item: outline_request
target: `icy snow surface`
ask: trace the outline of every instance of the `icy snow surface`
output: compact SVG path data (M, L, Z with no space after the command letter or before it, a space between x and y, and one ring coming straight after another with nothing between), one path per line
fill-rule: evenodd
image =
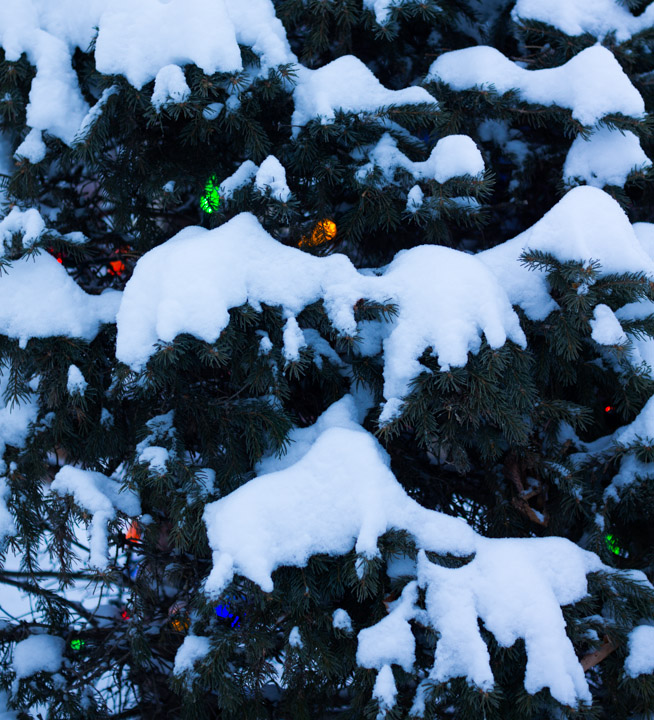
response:
M13 657L13 667L17 679L29 677L41 671L53 673L58 671L61 667L65 644L63 639L55 636L47 635L33 635L15 645Z
M598 45L585 49L560 67L540 70L526 70L510 60L495 48L484 46L472 47L445 53L432 64L426 80L439 79L456 89L462 90L484 85L493 85L500 94L515 88L525 101L548 106L555 105L571 109L573 116L584 125L591 126L606 115L618 113L628 116L641 117L645 111L644 101L611 52L605 48Z
M173 674L178 675L193 669L194 664L198 661L202 660L210 651L210 645L209 638L200 636L188 635L184 639L176 654L175 658Z
M612 197L601 190L588 186L581 186L572 189L550 210L530 228L516 237L492 249L479 253L475 257L488 266L506 292L512 304L520 305L531 319L542 320L558 306L549 294L545 273L518 265L517 260L524 250L538 250L551 254L562 261L587 261L593 259L600 262L603 273L643 272L654 280L654 263L642 247L624 211Z
M139 515L141 511L139 498L135 493L127 489L121 490L121 483L100 473L81 469L70 466L64 466L57 473L50 487L52 492L61 495L71 495L77 505L92 515L90 527L90 565L101 569L107 566L108 541L107 536L107 523L115 517L116 509L130 516Z
M484 172L484 161L478 148L470 137L463 135L452 135L440 138L427 160L422 162L413 162L397 148L397 141L388 133L384 133L376 145L367 154L370 161L357 171L357 179L362 180L372 171L375 166L381 169L384 179L388 182L392 181L396 168L402 168L410 172L415 178L433 180L443 183L452 178L467 175L477 176Z
M649 674L654 673L654 626L648 625L639 625L630 632L628 642L629 654L625 661L624 665L626 674L631 677L635 677L642 674Z
M216 229L187 228L172 239L144 255L136 265L132 278L127 282L117 320L117 358L135 369L142 369L154 350L158 340L169 342L182 333L190 333L210 343L216 340L229 321L229 309L248 303L281 306L285 316L284 352L288 360L297 359L300 348L306 344L295 318L303 308L321 298L336 330L351 336L357 332L352 306L362 297L381 302L391 299L398 304L399 318L387 326L384 347L384 393L388 401L407 395L409 382L422 370L417 358L430 346L437 355L442 369L466 364L468 352L478 351L482 332L492 347L501 347L508 338L524 347L526 341L516 315L499 283L476 257L440 246L421 246L399 253L380 278L359 273L345 256L336 254L319 258L279 243L266 233L253 216L245 212ZM176 266L174 278L165 269Z
M601 39L613 31L619 43L630 39L635 34L654 25L654 5L650 5L638 18L631 14L627 8L617 0L517 0L511 14L516 23L519 19L539 21L550 25L571 36L576 36L589 33Z
M297 83L294 92L295 109L291 119L294 137L299 133L299 127L308 123L311 119L320 118L323 125L333 122L336 110L353 113L372 112L383 106L425 103L436 104L435 99L423 88L414 86L398 90L391 90L384 87L369 68L360 60L351 55L339 58L314 71L302 66L298 68Z
M343 397L321 416L314 426L293 432L290 457L268 458L262 465L266 471L222 499L206 506L204 516L214 564L205 586L208 594L219 595L238 572L269 592L273 590L271 574L280 565L303 566L313 554L345 554L354 547L359 555L378 556L377 539L390 528L407 530L415 539L419 551L416 580L409 583L384 619L359 633L358 664L380 670L395 663L410 671L415 660L415 641L408 622L414 617L430 624L441 634L430 676L439 681L461 676L487 690L494 684L487 649L478 629L478 617L503 646L511 646L519 638L525 638L528 656L525 687L531 694L547 686L558 701L574 705L578 700L591 701L584 674L567 635L560 606L580 600L587 593L586 574L603 568L598 557L561 538L529 539L484 539L459 519L424 508L406 494L389 469L389 458L376 439L358 424L357 408L351 395ZM427 551L475 557L460 569L446 569L428 561ZM383 672L378 690L390 700L388 671ZM418 586L426 588L426 611L416 607Z
M23 346L31 338L53 337L59 335L82 338L89 341L95 337L101 324L114 322L121 295L118 291L108 290L98 296L92 296L83 291L67 273L63 266L53 257L45 252L33 258L27 257L15 261L5 270L0 283L0 333L11 338L17 338Z
M566 158L563 170L563 181L571 185L576 180L581 180L590 185L601 188L606 185L624 186L629 173L633 170L645 169L653 164L642 149L639 138L631 132L599 127L588 140L580 136L574 140Z

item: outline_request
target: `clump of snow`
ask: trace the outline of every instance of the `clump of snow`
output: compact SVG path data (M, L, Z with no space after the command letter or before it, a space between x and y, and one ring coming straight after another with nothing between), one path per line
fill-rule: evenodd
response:
M491 270L508 296L512 305L520 305L532 320L541 320L558 307L550 295L544 272L529 269L520 265L518 259L524 250L538 250L551 254L561 261L586 261L593 259L600 262L603 273L643 272L654 279L654 263L642 247L624 211L612 197L601 190L588 186L581 186L572 189L534 225L516 237L494 248L481 252L475 256Z
M378 24L383 25L387 23L390 16L392 6L393 7L397 7L413 0L363 0L363 7L369 9L374 12L376 21Z
M411 380L422 371L418 358L427 347L431 347L442 369L447 370L452 366L464 366L467 362L469 352L476 353L480 349L482 331L491 347L499 348L509 339L522 347L526 347L526 338L520 326L518 318L499 282L477 257L445 247L426 245L399 252L385 270L382 280L391 297L397 300L398 314L391 325L391 332L384 341L384 394L387 400L404 396ZM426 307L436 322L426 321L425 314Z
M68 369L67 386L68 393L72 395L77 394L83 396L85 393L88 384L79 368L75 365L71 364Z
M301 66L298 68L297 83L293 93L295 108L291 121L294 137L298 134L301 126L305 125L314 118L320 118L323 124L328 124L334 121L336 110L352 113L373 112L383 106L427 103L435 105L437 101L423 88L414 86L398 90L390 90L384 87L366 65L356 57L349 55L338 58L315 71Z
M408 212L415 213L423 204L424 198L424 194L422 190L419 185L414 185L411 189L407 195L407 201L406 208Z
M23 158L28 160L33 164L41 162L45 157L47 150L46 146L43 140L41 130L31 129L28 134L16 150L15 155L16 159Z
M188 671L192 671L195 663L202 660L210 651L210 642L208 637L189 635L184 638L183 643L178 649L175 657L173 675L180 675Z
M5 538L14 534L16 529L12 516L7 506L7 501L10 495L10 490L5 477L0 477L0 544L3 543ZM4 464L4 460L0 462Z
M174 410L165 414L153 417L146 424L148 435L136 447L136 455L138 462L148 464L151 471L161 475L166 473L168 463L173 457L174 453L167 448L160 445L159 443L170 445L175 442L176 436L174 425Z
M54 673L60 670L63 660L63 655L65 644L62 638L45 634L43 635L33 635L15 645L13 656L13 668L17 680L29 677L39 672L45 672Z
M644 114L645 108L643 99L611 52L602 46L597 45L583 50L562 66L550 69L526 70L510 60L495 48L484 46L472 47L445 53L433 63L426 80L441 80L457 90L493 85L500 94L515 89L525 101L549 106L556 105L571 109L573 117L590 127L607 115L615 113L641 118Z
M116 0L108 5L99 20L99 31L96 43L96 66L103 74L123 74L135 88L140 88L155 77L162 67L173 64L181 65L193 63L209 75L218 72L234 72L243 68L239 44L248 45L261 56L263 66L267 68L283 63L293 63L296 59L290 50L283 26L276 16L271 0L250 0L246 3L235 0L172 0L164 4L158 0L142 0L135 14L131 0Z
M390 528L405 530L413 536L418 548L417 579L406 584L400 599L390 605L389 614L378 623L359 632L358 664L380 670L395 663L410 671L415 660L415 641L409 622L412 618L431 625L439 635L431 678L439 682L460 676L486 690L494 685L488 651L479 631L479 618L503 647L511 647L519 637L525 640L528 658L524 687L532 694L547 686L558 701L572 706L579 700L591 702L583 670L566 633L560 606L577 602L587 594L587 574L604 568L598 557L561 538L525 539L485 539L460 520L422 507L405 493L389 469L389 458L376 439L358 424L359 412L352 396L346 396L327 410L313 427L294 432L299 441L291 446L292 458L268 458L262 465L268 470L220 500L206 506L204 516L214 564L206 584L206 592L217 595L230 583L236 571L269 592L273 591L272 572L281 565L304 566L314 553L344 554L352 550L368 558L378 555L377 539ZM424 552L475 557L467 564L451 570L431 563ZM382 674L379 696L389 700L390 684ZM426 611L417 606L418 586L426 590Z
M275 156L269 155L261 164L255 176L255 186L263 193L269 190L272 197L282 202L286 202L290 196L291 192L286 181L286 170Z
M443 183L455 177L467 175L477 176L484 172L484 161L478 148L470 137L463 135L452 135L440 138L427 160L420 162L413 162L397 148L397 142L389 133L385 133L368 154L369 162L358 170L356 175L359 180L363 180L375 167L379 167L386 182L392 181L396 168L402 168L410 172L415 178L435 180L439 183Z
M334 611L332 616L333 620L333 627L345 631L343 632L351 633L353 630L351 619L348 613L342 608L339 608Z
M397 694L397 690L391 667L385 664L378 673L372 693L372 697L378 701L379 705L379 710L378 719L385 717L388 710L395 706Z
M36 257L26 257L12 262L3 275L0 284L0 333L8 337L18 339L23 347L30 338L52 337L57 335L82 338L89 341L96 336L101 324L114 322L121 295L118 291L108 290L99 295L89 295L80 288L56 259L47 253L42 253Z
M654 6L650 6L638 17L632 15L624 4L614 0L546 0L517 0L511 14L514 21L533 20L548 24L571 36L577 36L589 33L601 40L611 33L615 33L616 39L619 43L627 41L634 35L654 25Z
M638 223L634 223L632 227L639 241L651 259L654 260L654 223L640 222Z
M170 104L177 104L185 102L189 97L191 93L190 89L187 85L183 70L178 65L172 64L161 68L156 75L154 89L151 100L152 104L157 111Z
M596 187L607 185L624 186L628 176L634 170L644 170L653 164L641 147L639 138L631 132L607 128L598 128L588 140L580 136L574 140L566 158L563 170L563 181L570 184L580 180Z
M255 163L250 160L245 160L233 174L224 180L220 185L219 191L221 199L229 199L237 189L242 187L255 177L259 168Z
M288 642L291 647L300 648L304 646L300 633L299 629L296 625L290 632Z
M24 211L15 206L10 211L7 216L0 220L0 241L4 244L5 248L9 247L15 234L22 234L22 241L24 248L31 248L45 231L45 223L38 210L31 208Z
M466 364L468 352L478 352L482 332L492 347L499 347L509 339L524 347L525 339L514 312L500 284L478 259L468 254L437 246L422 246L400 253L379 277L358 272L347 257L336 254L319 258L279 243L266 233L252 215L243 213L213 231L190 227L140 258L126 287L118 314L117 357L135 369L141 369L153 353L158 340L169 342L182 333L190 333L210 343L216 340L229 321L229 309L248 303L256 307L262 303L281 307L287 320L284 335L286 359L295 360L306 341L294 318L308 305L321 299L336 330L353 337L357 331L353 307L361 297L381 302L392 299L399 307L398 321L387 324L384 334L384 371L386 400L405 396L410 382L423 369L417 359L429 346L438 357L441 368ZM175 278L164 270L176 266ZM431 308L426 319L424 308Z
M598 304L595 308L590 323L592 331L591 336L597 343L605 345L624 345L628 340L617 317L609 307L603 304Z
M141 511L139 498L133 491L123 488L121 483L100 473L65 465L57 473L50 487L51 492L64 496L69 495L73 497L77 505L92 515L90 527L90 565L99 569L106 568L108 551L107 525L115 516L117 510L131 516L139 515Z
M654 673L654 626L650 625L639 625L630 632L628 643L629 653L625 661L624 666L626 674L630 677L636 677L642 674L650 674Z

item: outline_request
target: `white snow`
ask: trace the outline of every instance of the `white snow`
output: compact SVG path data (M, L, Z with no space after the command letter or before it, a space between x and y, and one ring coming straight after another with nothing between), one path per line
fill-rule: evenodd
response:
M68 368L67 388L69 395L78 394L83 396L88 385L80 369L76 365L72 364Z
M654 25L654 6L650 5L638 18L631 14L627 8L617 0L534 0L517 0L511 14L516 23L521 19L539 21L550 25L571 36L578 36L588 32L601 40L610 33L614 33L619 44L628 40L634 35Z
M630 632L628 643L629 653L624 664L626 674L630 677L636 677L642 674L650 674L654 673L654 626L650 625L639 625Z
M186 82L183 70L178 65L172 64L161 68L156 75L154 88L151 100L153 106L158 111L170 104L177 104L185 102L190 97L191 91Z
M299 629L296 625L292 629L289 635L288 642L291 647L300 648L304 646Z
M580 180L599 188L607 185L624 186L628 176L634 170L644 170L653 164L642 149L639 138L633 132L607 128L598 128L588 140L579 136L574 140L566 158L563 170L563 179L568 185Z
M376 21L378 24L383 25L388 22L392 7L400 6L412 0L363 0L363 6L368 9L374 12Z
M269 190L272 197L282 202L286 202L290 196L291 192L286 181L286 170L275 156L269 155L261 164L255 176L255 186L263 193Z
M422 206L424 199L424 194L422 190L419 185L414 185L411 189L407 195L407 201L406 208L408 212L415 213Z
M397 691L391 667L385 664L378 673L372 693L372 697L378 701L379 705L379 712L377 716L378 720L382 720L386 715L387 711L395 705L396 701Z
M46 252L32 258L28 257L14 261L2 276L0 283L0 333L19 340L23 347L30 338L54 337L58 335L82 338L89 341L95 337L101 324L114 322L121 295L118 291L108 290L99 295L90 295L83 291L67 273L63 266Z
M592 331L591 336L596 342L605 345L622 345L627 343L628 339L622 328L619 321L616 316L610 308L603 304L598 304L595 308L590 323Z
M259 169L257 165L250 160L245 160L233 174L221 182L219 189L220 198L226 200L230 198L236 190L247 184L251 179L255 177Z
M7 445L19 448L23 447L28 436L30 425L37 420L38 405L33 395L26 399L21 399L14 403L5 404L4 397L9 378L8 368L0 367L0 474L5 474L6 466L3 456Z
M422 368L418 359L426 347L431 347L442 369L447 370L452 366L464 366L467 362L469 352L476 353L480 349L482 332L491 347L500 348L508 339L526 348L526 340L518 319L500 283L477 257L442 246L426 245L399 252L385 271L381 279L390 296L397 301L399 311L384 342L384 394L387 400L404 397L411 380L419 374Z
M7 248L11 247L13 235L22 233L22 241L24 248L31 248L46 230L45 223L39 212L34 208L30 208L24 211L15 205L10 211L0 222L0 242Z
M61 668L65 644L62 638L45 634L43 635L33 635L15 645L13 656L13 668L17 680L29 677L39 672L47 672L52 673L56 672Z
M477 46L444 53L432 64L427 77L428 81L438 79L459 90L492 85L500 94L515 88L525 101L549 106L554 105L570 109L573 116L584 125L591 126L607 115L615 113L641 118L645 111L644 101L612 53L604 47L597 45L585 49L560 67L540 70L526 70L510 60L495 48L484 46Z
M397 168L402 168L408 171L417 179L430 179L443 183L455 177L467 175L477 176L484 172L484 161L478 148L470 137L463 135L452 135L440 138L427 160L420 162L413 162L397 148L397 142L389 133L385 133L368 154L369 162L360 168L356 174L357 179L362 180L376 167L380 168L385 181L391 182Z
M173 673L175 675L180 675L185 672L192 670L195 663L203 659L210 651L210 642L208 637L188 635L178 649L175 658Z
M0 477L0 547L4 547L4 542L5 538L14 534L16 530L13 518L7 506L7 501L10 495L10 489L5 477ZM3 464L4 460L0 460Z
M116 509L130 516L140 515L141 510L139 498L133 491L126 489L120 490L124 487L119 481L97 472L85 470L68 465L61 468L56 475L50 487L51 492L61 495L71 495L78 506L92 515L90 526L90 565L103 570L108 564L108 549L107 524L115 517Z
M499 347L509 339L524 347L525 339L517 318L501 286L481 262L472 255L437 246L420 246L399 254L379 278L358 272L344 255L316 257L277 242L263 230L253 215L244 213L215 229L188 228L140 258L126 287L118 314L117 357L135 369L141 369L154 351L158 340L169 342L182 333L190 333L208 342L215 341L229 321L229 309L248 302L255 307L262 303L281 306L286 319L284 352L288 360L297 359L300 348L307 344L295 319L304 307L322 298L328 315L338 332L354 336L357 330L353 312L354 304L363 297L382 302L391 298L399 306L399 318L385 328L384 351L385 396L388 401L406 395L411 380L423 369L417 359L430 346L444 368L466 364L468 352L478 352L482 332L492 347ZM172 265L177 269L174 277L164 270Z
M547 686L558 701L571 705L591 699L584 673L567 636L561 606L576 602L587 594L586 574L605 568L596 556L561 538L527 539L485 539L458 519L422 507L407 495L389 470L389 458L376 440L358 424L359 413L352 397L346 396L327 410L312 427L292 432L291 457L268 458L259 466L267 471L206 508L204 516L214 563L205 588L210 595L219 595L238 572L269 592L273 589L271 574L280 565L302 566L316 553L345 554L354 547L361 557L377 555L377 538L391 528L404 529L414 537L419 550L416 579L405 586L401 598L390 605L388 616L358 634L357 663L380 670L395 663L410 672L415 660L415 641L409 622L413 617L431 625L439 634L431 678L440 681L462 676L485 690L494 685L487 649L479 633L478 618L503 646L510 647L519 637L525 640L528 656L525 687L531 694ZM435 565L426 558L425 550L475 557L465 566L451 570ZM426 612L416 606L418 585L426 589ZM387 671L380 681L380 695L390 699Z
M603 273L643 272L654 279L654 263L642 247L624 211L612 197L601 190L588 186L580 186L572 189L534 225L516 237L475 256L493 272L513 305L520 305L532 320L542 320L558 306L550 296L544 272L529 269L518 264L518 259L524 250L539 250L550 254L562 261L576 260L586 262L591 258L600 262Z
M31 129L28 134L16 150L15 155L16 158L24 158L28 160L33 164L41 162L45 157L47 150L46 146L43 140L41 130Z
M302 66L298 67L297 84L293 93L295 108L291 121L293 128L293 137L298 135L300 127L306 125L311 119L320 118L323 124L333 123L336 110L352 113L374 112L381 106L425 103L436 104L435 100L425 89L416 86L395 90L386 89L360 59L348 54L339 58L316 70L311 70Z
M174 411L169 411L168 413L151 418L146 424L148 435L136 447L136 455L138 462L148 464L150 469L153 473L161 475L167 473L167 464L173 458L174 452L156 443L174 443L176 435L174 425Z
M333 627L344 631L350 634L353 630L351 619L348 613L342 608L339 608L334 611L332 616L333 620Z

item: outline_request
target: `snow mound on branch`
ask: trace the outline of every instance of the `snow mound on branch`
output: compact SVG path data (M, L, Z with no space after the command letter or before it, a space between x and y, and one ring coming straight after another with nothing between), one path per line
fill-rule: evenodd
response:
M154 88L151 100L152 104L157 111L170 104L176 104L185 102L189 97L191 92L186 82L183 70L178 65L172 64L161 68L156 75Z
M613 311L606 304L598 304L594 309L592 318L590 324L592 330L591 335L592 339L599 344L608 345L622 345L627 343L628 339L622 328L621 324Z
M0 241L7 249L11 247L14 234L22 234L22 243L25 248L31 248L46 230L45 223L39 212L34 207L24 211L16 206L14 206L5 218L0 221ZM0 249L0 254L4 255L3 249Z
M195 227L185 229L169 241L145 254L138 262L126 287L118 315L117 358L135 369L141 369L153 353L158 341L170 342L181 333L190 333L207 342L214 342L229 322L229 310L249 302L255 306L260 303L282 307L287 317L295 316L311 303L323 298L327 312L336 329L352 336L356 331L353 307L366 288L373 295L370 299L383 300L368 279L361 276L345 255L335 255L319 258L279 243L267 233L251 213L242 213L225 224L211 231ZM169 271L169 267L175 267L174 276Z
M388 401L407 395L410 381L423 369L417 359L430 347L443 368L465 365L468 352L478 352L482 332L492 347L500 347L509 339L524 347L526 342L516 315L499 283L475 256L438 246L420 246L400 253L379 277L360 274L345 256L336 254L320 258L281 244L266 233L252 214L244 213L215 229L187 228L171 240L145 254L136 265L132 278L127 282L117 320L117 358L139 371L154 353L158 341L170 342L183 333L189 333L207 342L214 342L229 322L229 310L249 302L254 308L263 304L281 306L286 322L284 334L284 353L288 360L296 360L307 341L294 318L308 305L322 299L333 326L343 334L354 336L357 331L353 307L361 297L380 302L393 300L399 307L399 319L384 326L385 395ZM169 267L177 268L173 277Z
M16 674L16 680L26 678L43 671L51 673L57 672L61 668L65 644L63 639L57 636L45 635L33 635L15 645L13 657L13 669Z
M357 423L353 397L347 396L326 411L320 424L324 428L302 457L289 467L257 477L226 497L206 506L204 516L210 544L214 554L214 567L207 581L206 590L218 595L231 580L235 571L247 576L269 593L273 588L271 573L281 565L303 566L310 556L318 553L343 554L351 550L354 539L357 552L371 558L378 555L377 538L392 527L410 529L430 549L439 549L459 555L470 553L474 545L474 533L462 520L428 511L407 496L390 471L388 457L376 440Z
M26 257L12 262L0 279L0 333L8 337L18 339L23 347L30 338L42 338L60 335L80 338L90 341L96 336L101 324L114 322L121 295L118 291L109 290L98 296L90 295L83 291L67 273L63 266L46 252L34 257Z
M14 155L17 159L24 158L33 164L41 162L45 157L47 149L42 137L42 131L33 128L18 147Z
M261 57L261 73L281 63L293 63L297 59L290 49L282 22L276 17L272 0L164 0L140 0L137 10L132 0L26 0L3 0L0 4L0 43L8 60L17 61L23 52L37 71L31 87L27 109L27 126L37 130L45 130L70 146L88 113L88 106L81 93L72 63L72 55L77 47L86 52L98 29L95 51L96 67L100 73L123 75L138 90L167 66L194 63L206 73L239 71L243 69L239 44L249 45Z
M638 223L634 223L632 227L639 241L651 259L654 260L654 223L640 222Z
M494 248L479 253L475 257L487 265L507 293L512 305L520 305L532 320L541 320L558 307L549 294L545 273L539 270L530 270L517 262L524 250L538 250L552 255L562 262L598 260L603 273L645 273L654 280L654 263L642 247L624 211L612 197L601 190L588 186L581 186L572 189L534 225L518 236Z
M423 88L413 86L398 90L391 90L384 87L369 68L360 60L351 55L338 58L315 71L301 66L298 68L297 83L294 92L295 109L291 120L294 138L299 133L300 127L305 125L314 118L320 118L322 124L333 123L336 110L352 113L373 112L383 106L428 103L436 106L436 100Z
M188 671L192 671L195 663L203 659L210 651L210 642L208 637L188 635L178 649L175 658L173 673L175 675L180 675Z
M650 674L654 673L654 626L648 625L640 625L630 632L628 641L629 653L624 665L626 674L630 677L635 677L642 674Z
M625 6L615 0L535 0L517 0L511 14L514 21L527 20L537 21L551 25L569 36L578 36L587 33L601 39L611 33L615 33L616 39L620 43L628 40L634 35L654 25L654 5L650 5L639 17L633 16Z
M88 384L79 368L75 365L71 364L68 369L67 384L67 392L72 395L78 394L76 395L84 396Z
M497 49L486 46L472 47L445 53L432 64L426 80L441 80L457 90L493 85L500 94L515 89L526 102L548 106L557 105L571 110L573 117L590 127L607 115L617 113L633 117L642 117L645 112L644 101L611 52L605 48L598 45L585 49L560 67L540 70L526 70L506 57Z
M346 395L321 416L314 427L295 431L300 445L293 453L293 460L268 458L263 464L269 471L206 507L204 517L214 564L205 586L208 594L219 595L239 572L268 592L273 591L272 572L282 565L301 567L315 554L343 555L353 549L369 558L378 555L377 539L389 529L407 530L414 538L419 550L416 580L406 585L400 599L390 606L388 615L375 625L359 632L357 663L380 671L394 663L411 672L415 659L415 641L409 622L412 618L431 625L439 634L431 677L439 682L460 676L487 690L494 685L487 649L479 632L479 618L504 647L512 646L519 637L525 640L528 657L525 687L530 694L548 686L555 698L564 703L590 702L590 693L567 633L560 607L581 600L587 593L586 574L604 568L598 557L561 538L496 540L482 538L460 519L424 508L406 494L389 469L389 458L376 439L358 424L354 399ZM448 570L428 561L425 551L474 557L466 566ZM417 607L417 586L426 588L426 611Z
M130 490L124 489L121 483L100 473L81 469L65 465L56 475L50 487L52 492L61 496L68 495L72 496L78 506L92 515L90 527L90 565L103 570L107 565L108 546L107 525L115 516L117 509L129 516L135 516L141 513L140 501L137 495Z
M272 197L282 202L286 202L289 198L291 193L286 180L286 170L277 158L270 154L261 164L255 176L255 185L260 192L264 193L269 189Z
M581 180L590 185L601 188L605 185L623 186L632 170L641 170L651 166L652 162L642 149L639 138L631 132L605 128L600 128L587 140L580 136L575 139L567 155L563 170L563 180L568 184L574 184L576 180Z
M95 55L97 68L102 73L124 75L137 90L153 79L164 66L194 63L207 74L238 71L243 69L239 43L251 46L254 51L261 54L262 66L266 68L279 64L295 62L296 58L290 50L281 21L276 18L271 0L250 0L246 3L233 0L141 0L135 13L133 0L115 0L109 4L100 19Z
M443 183L453 178L466 175L477 176L484 172L485 166L480 151L470 137L463 135L452 135L440 138L425 162L413 162L397 148L397 141L388 133L384 133L376 145L368 152L369 162L357 171L357 179L362 180L376 167L380 168L385 181L392 182L396 168L403 168L419 179L432 180Z

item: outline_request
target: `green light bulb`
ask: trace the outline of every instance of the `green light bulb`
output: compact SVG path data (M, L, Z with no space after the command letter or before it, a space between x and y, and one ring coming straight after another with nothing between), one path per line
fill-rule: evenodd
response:
M213 176L207 180L205 187L205 194L200 199L200 205L203 211L209 214L213 213L218 208L220 203L219 186L216 176Z
M70 645L73 650L80 650L86 642L84 640L79 638L75 638L70 641Z
M605 538L606 544L609 550L613 553L619 556L623 554L622 550L617 543L617 539L611 534L607 534Z

